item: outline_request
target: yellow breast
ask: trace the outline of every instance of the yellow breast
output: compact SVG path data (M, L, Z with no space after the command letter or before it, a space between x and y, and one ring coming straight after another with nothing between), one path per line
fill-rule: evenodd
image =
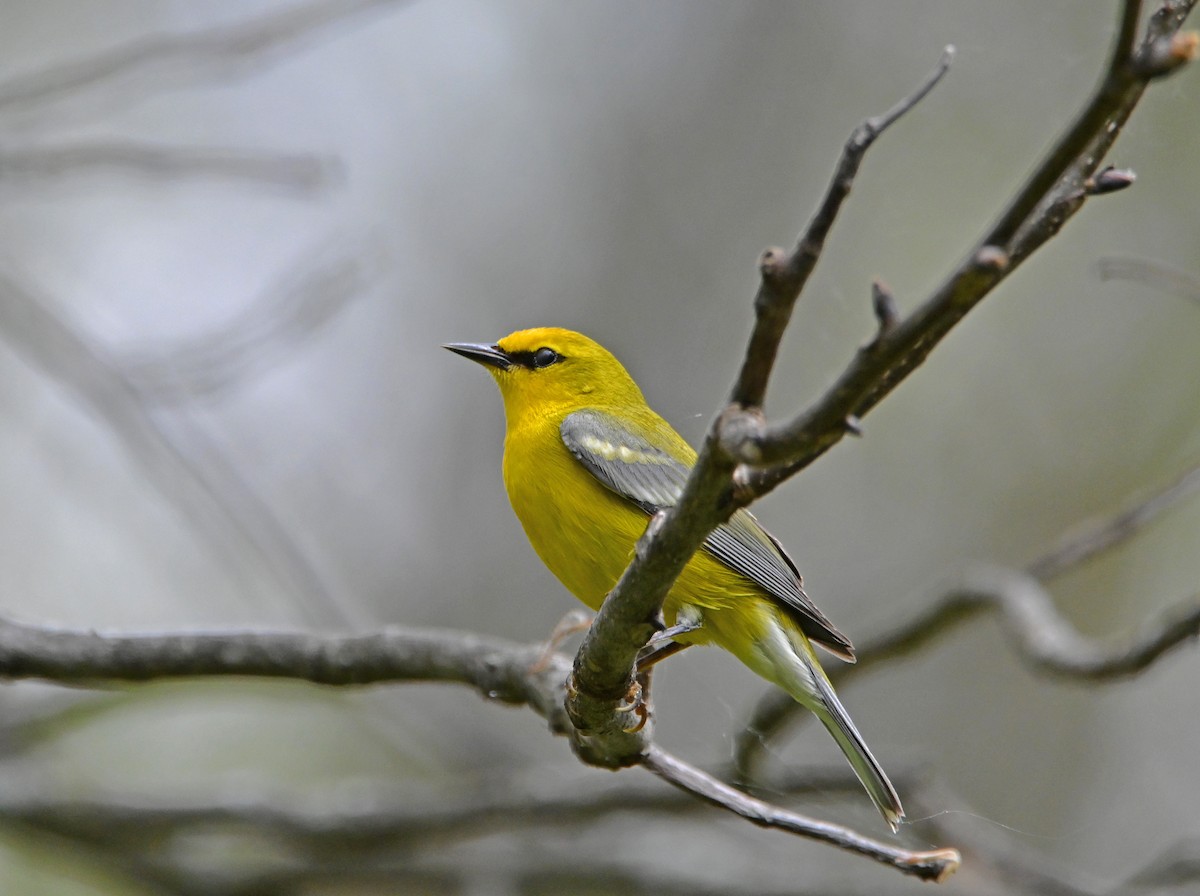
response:
M512 505L537 555L564 586L590 608L596 611L631 560L634 547L650 520L644 511L606 488L572 456L559 435L559 422L551 418L541 418L508 430L504 458L504 481ZM757 585L701 551L689 563L663 604L666 622L671 625L680 606L688 603L706 611L748 606L761 593ZM695 640L709 640L701 633Z

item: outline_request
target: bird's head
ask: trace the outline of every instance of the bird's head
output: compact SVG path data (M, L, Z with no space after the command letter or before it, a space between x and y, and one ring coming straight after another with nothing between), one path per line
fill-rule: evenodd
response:
M535 328L514 332L494 344L452 343L443 347L486 366L500 388L510 425L533 415L559 416L584 406L641 405L645 403L641 391L622 365L608 350L582 334L561 328Z

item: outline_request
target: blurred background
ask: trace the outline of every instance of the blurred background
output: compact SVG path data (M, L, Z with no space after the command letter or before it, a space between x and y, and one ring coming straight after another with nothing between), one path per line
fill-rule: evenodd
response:
M790 329L767 401L772 416L794 413L819 396L873 329L869 282L881 276L909 311L964 254L1094 87L1114 33L1117 3L807 2L235 2L8 0L0 14L0 611L23 622L129 632L240 628L364 632L386 625L451 627L536 642L575 604L531 552L503 494L501 401L485 373L438 348L443 341L491 341L519 327L560 324L592 335L620 356L660 413L696 442L731 385L750 325L758 253L791 242L820 197L846 136L919 83L951 42L959 55L946 81L874 146ZM341 691L284 683L209 681L84 690L21 682L0 690L0 890L13 893L692 893L915 892L923 886L863 860L679 803L647 774L586 769L533 713L491 705L461 687L401 686ZM919 371L865 421L865 438L846 441L756 508L797 560L816 603L856 642L910 619L970 562L1021 568L1081 521L1106 515L1200 462L1200 305L1141 282L1101 281L1098 261L1119 255L1197 271L1200 72L1189 69L1151 88L1110 161L1138 172L1135 188L1095 201L962 324ZM937 782L904 835L912 847L979 843L1088 892L1106 892L1162 855L1197 844L1198 653L1189 645L1134 679L1089 687L1039 678L1016 659L995 622L987 618L847 685L841 694L877 755L901 779ZM1197 590L1200 501L1190 501L1112 551L1051 583L1061 611L1087 635L1119 637ZM665 663L656 679L658 733L665 746L708 768L722 767L764 684L729 657L696 649ZM336 813L390 807L414 813L414 835L367 848L178 816L124 828L102 810L219 805ZM832 787L785 803L879 837L883 828L863 794ZM825 732L807 728L769 746L772 771L841 770ZM650 807L540 821L537 801L597 797L626 788ZM1004 893L1017 885L970 858L946 893ZM422 834L420 811L459 807L460 825ZM472 805L530 805L523 823Z

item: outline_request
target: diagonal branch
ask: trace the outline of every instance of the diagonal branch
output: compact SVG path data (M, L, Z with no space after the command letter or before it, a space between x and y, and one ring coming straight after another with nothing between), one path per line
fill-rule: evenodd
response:
M757 825L786 831L826 842L867 857L924 880L942 882L954 872L962 862L958 850L948 849L915 852L890 846L862 836L840 825L813 820L757 799L723 783L653 745L643 758L642 765L663 779L719 807L727 809Z
M976 305L1078 212L1090 194L1085 182L1094 175L1150 82L1178 68L1195 54L1195 42L1181 37L1179 30L1196 0L1167 0L1154 15L1143 43L1131 54L1129 35L1140 4L1130 1L1123 6L1120 33L1098 89L1020 189L998 220L936 291L908 317L859 350L833 386L814 405L793 419L770 427L751 414L735 415L724 442L730 453L756 468L739 471L736 500L742 505L766 493L822 455L847 434L847 423L865 415L923 362L938 343Z
M314 567L267 504L198 429L194 429L186 449L165 421L151 414L144 397L113 357L55 309L52 303L12 275L0 270L0 337L35 368L53 380L85 410L101 419L161 493L234 573L248 579L264 567L276 578L282 591L299 600L300 607L312 620L328 620L331 613L345 610L333 604ZM197 453L205 455L201 463L194 460Z
M237 71L235 66L249 62L264 62L280 56L329 26L362 11L393 4L398 0L311 0L304 3L264 14L253 20L189 31L146 36L69 63L56 65L0 81L0 114L40 106L136 74L143 74L166 63L189 63L208 75L224 79ZM151 89L161 89L161 78L145 78L143 83Z
M1074 681L1101 682L1134 676L1175 649L1200 636L1200 593L1178 603L1128 637L1113 641L1086 637L1060 615L1049 595L1033 576L1018 571L982 566L967 570L955 585L947 589L932 604L900 626L859 645L858 664L838 668L834 678L838 683L875 666L911 655L964 624L990 611L999 613L1011 647L1029 667L1045 675ZM774 690L762 698L735 742L733 764L737 779L747 781L756 779L768 745L804 713L786 694Z
M1051 627L1060 632L1070 627L1054 610L1050 597L1039 586L1130 538L1181 501L1200 492L1200 464L1194 465L1145 497L1141 497L1107 517L1075 529L1025 567L1025 573L1008 573L1016 587L1046 604L1040 613L1052 619ZM839 670L840 679L911 652L992 608L1005 612L1004 594L983 595L977 580L973 599L953 590L944 593L919 614L899 626L859 646L859 664ZM1088 652L1103 659L1079 664L1078 673L1063 665L1061 656L1057 668L1043 668L1064 678L1077 677L1102 681L1109 669L1112 677L1137 672L1191 636L1188 626L1191 602L1185 602L1156 626L1147 626L1137 640L1106 647L1094 641ZM779 737L804 711L784 693L774 689L763 695L735 740L733 764L739 781L756 780L768 744ZM1020 628L1009 627L1015 645L1021 642ZM1075 631L1061 637L1063 643L1080 641ZM1127 671L1123 664L1135 658L1139 668ZM1018 649L1022 656L1032 660L1032 653ZM1089 665L1092 674L1083 674Z
M999 612L1014 650L1032 668L1046 675L1072 680L1100 682L1136 675L1169 652L1200 635L1200 595L1195 595L1173 606L1131 636L1113 642L1086 637L1059 614L1048 594L1033 577L1019 572L991 567L976 567L963 574L960 581L929 608L903 626L864 644L859 665L866 668L909 654L967 620L991 609Z
M784 333L796 301L816 266L828 235L849 192L867 151L882 133L923 99L947 73L955 55L954 46L947 46L938 65L918 88L883 114L866 119L856 128L847 141L823 200L792 252L788 254L780 249L768 249L760 261L761 283L754 301L756 320L741 369L730 396L730 402L746 408L762 406L770 374Z
M1099 260L1097 267L1101 280L1122 280L1143 283L1162 291L1176 295L1191 301L1200 303L1200 277L1194 273L1178 269L1162 263L1137 258L1119 257L1108 257Z
M1041 582L1045 582L1126 541L1165 512L1183 501L1200 493L1200 464L1196 464L1147 496L1134 501L1111 516L1081 526L1061 539L1048 551L1028 564L1026 568L1027 573Z
M661 512L651 523L636 548L633 561L609 595L585 637L576 658L568 710L580 731L585 732L593 748L607 755L614 766L637 762L648 741L644 738L629 738L626 731L638 722L626 711L616 712L614 707L635 689L632 671L636 655L655 631L665 594L707 534L735 510L726 492L736 464L717 444L725 428L724 416L714 421L678 504ZM790 256L780 251L767 252L761 266L763 284L755 303L758 318L745 363L732 393L746 403L760 402L769 370L792 305L813 266L867 148L882 130L914 106L943 77L953 55L948 49L936 70L909 96L883 115L864 122L849 139L823 205ZM606 737L611 742L604 747L597 742Z

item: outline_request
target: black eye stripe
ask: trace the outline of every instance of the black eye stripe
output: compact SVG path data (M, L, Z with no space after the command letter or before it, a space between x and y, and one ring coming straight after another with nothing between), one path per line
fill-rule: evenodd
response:
M508 355L509 360L513 363L531 370L543 369L563 360L562 356L549 347L541 347L534 351L513 352Z

